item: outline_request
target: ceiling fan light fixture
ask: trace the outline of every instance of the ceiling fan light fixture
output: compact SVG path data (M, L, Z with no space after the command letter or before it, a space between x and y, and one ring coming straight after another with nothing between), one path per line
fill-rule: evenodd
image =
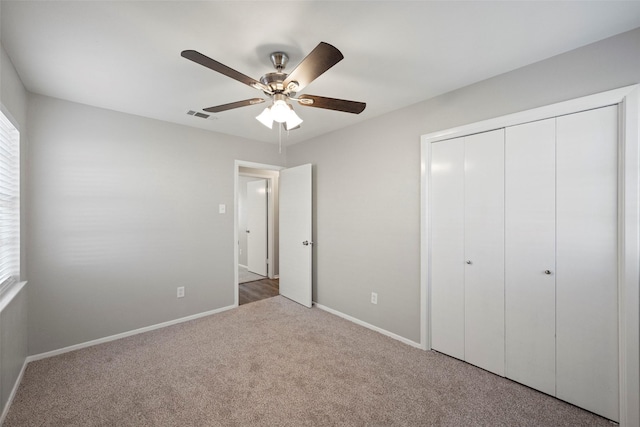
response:
M266 107L261 114L256 117L256 119L262 123L265 126L271 129L273 124L273 120L272 113L270 109L272 107Z
M293 129L300 125L303 121L295 112L291 107L291 109L289 115L289 116L286 121L286 128L289 129Z
M292 109L290 105L286 101L282 100L275 100L271 107L271 111L272 117L276 122L281 123L285 122L288 118Z

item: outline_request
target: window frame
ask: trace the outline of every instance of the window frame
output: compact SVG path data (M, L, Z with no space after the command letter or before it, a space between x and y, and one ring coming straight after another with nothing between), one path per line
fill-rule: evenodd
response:
M5 227L9 228L10 234L9 250L5 247L5 242L0 241L0 273L7 267L8 275L0 277L0 297L7 295L12 288L21 283L21 180L21 134L15 120L4 108L0 108L0 156L4 157L0 159L0 197L5 196L8 200L8 206L0 206L0 231L4 231ZM1 224L2 218L6 218L3 211L5 207L9 210L9 220L12 224ZM4 263L7 258L8 262ZM8 175L3 172L8 172Z

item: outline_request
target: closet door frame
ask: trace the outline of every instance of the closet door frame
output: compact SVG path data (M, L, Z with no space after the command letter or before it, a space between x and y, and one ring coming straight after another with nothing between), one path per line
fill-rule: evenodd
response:
M640 351L639 346L640 324L640 225L640 84L617 89L463 126L422 135L421 140L421 295L421 347L426 350L431 349L430 332L430 269L431 265L430 178L431 144L437 142L545 119L617 104L619 119L618 236L618 280L620 419L620 426L640 426Z

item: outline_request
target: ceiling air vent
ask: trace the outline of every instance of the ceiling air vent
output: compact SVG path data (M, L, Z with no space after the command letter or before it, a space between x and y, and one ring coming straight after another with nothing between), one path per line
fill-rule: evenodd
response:
M191 115L192 116L201 118L205 119L209 119L213 120L216 119L209 114L207 114L203 113L192 110L188 110L187 113L187 115Z

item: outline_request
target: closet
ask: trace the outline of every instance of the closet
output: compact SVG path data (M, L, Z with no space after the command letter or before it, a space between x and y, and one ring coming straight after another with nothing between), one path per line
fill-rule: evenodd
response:
M432 152L432 348L504 376L504 129L433 144Z
M430 237L431 345L434 349L559 398L613 420L619 420L618 349L618 199L618 106L610 106L431 143L430 184Z

